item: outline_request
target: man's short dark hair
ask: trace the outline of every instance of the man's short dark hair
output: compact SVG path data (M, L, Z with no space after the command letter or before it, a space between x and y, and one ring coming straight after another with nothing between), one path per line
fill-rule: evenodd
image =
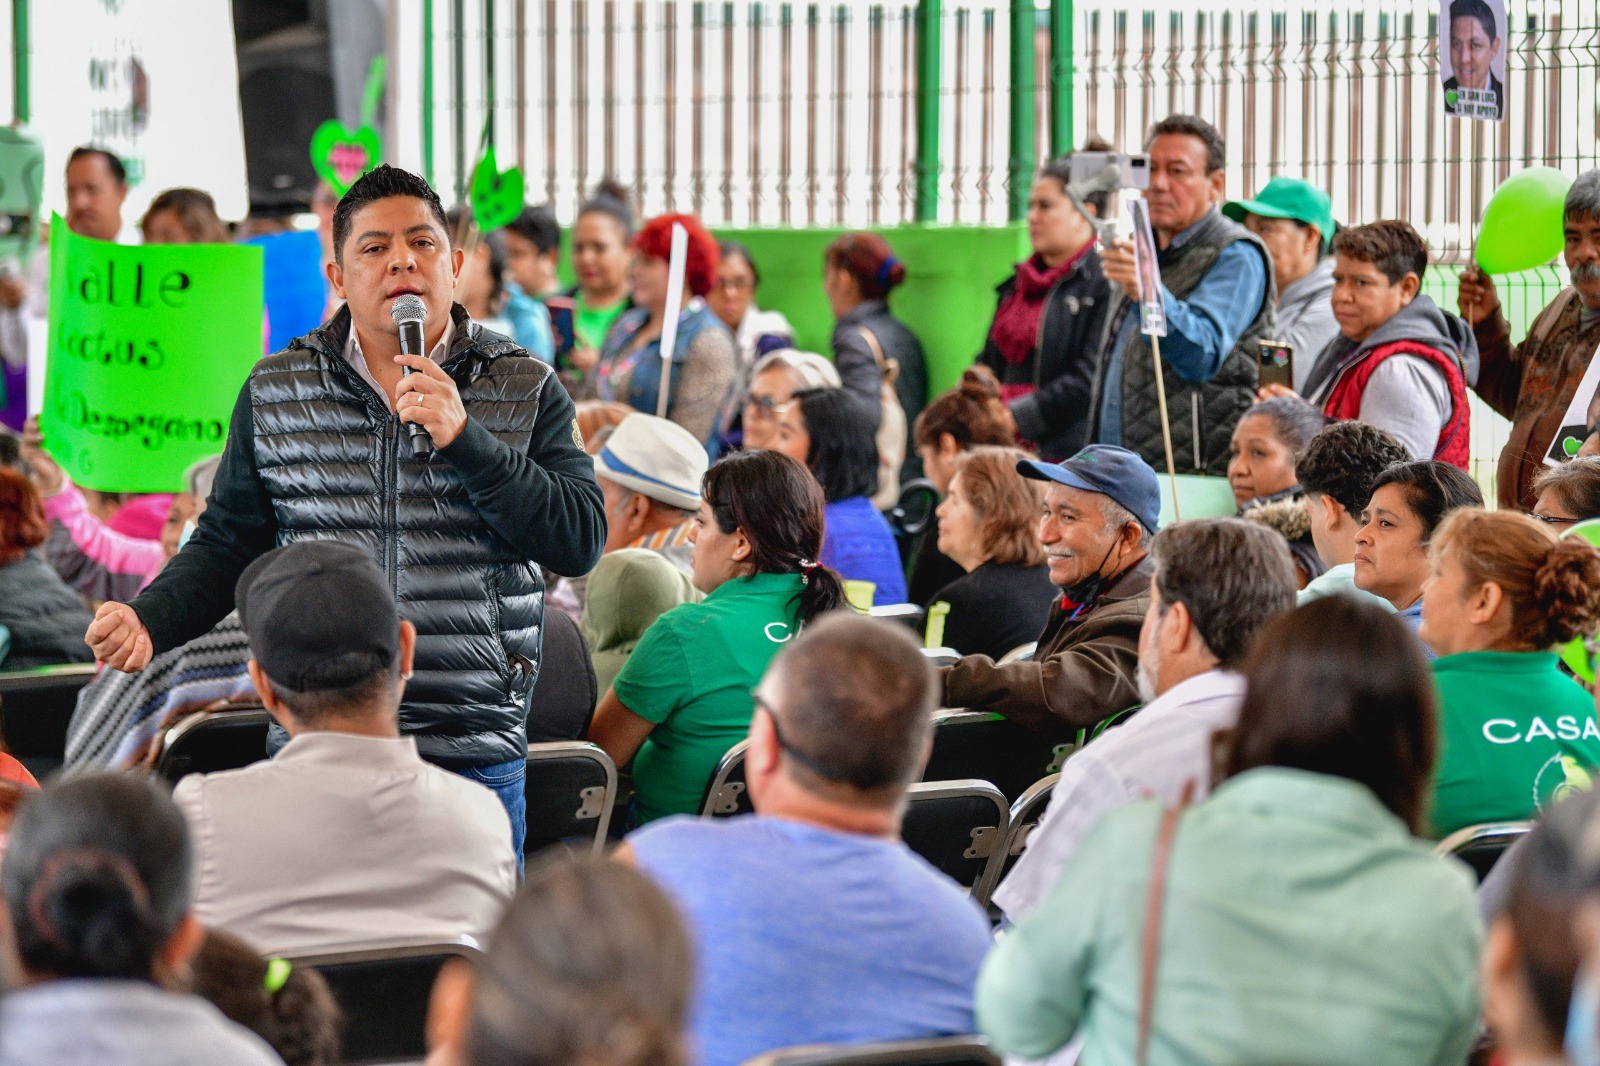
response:
M93 157L100 157L119 185L126 186L127 182L127 173L124 163L117 155L106 149L90 146L81 146L74 149L69 156L68 166L81 159Z
M776 659L771 670L779 700L776 719L790 773L805 786L824 793L893 793L895 800L921 774L937 694L933 670L905 628L840 611L813 622Z
M1370 499L1374 482L1390 466L1408 461L1410 453L1391 433L1370 424L1354 421L1343 421L1327 426L1315 435L1295 463L1296 478L1307 495L1326 495L1339 503L1353 519L1360 515Z
M1234 666L1248 649L1260 628L1272 617L1294 607L1297 582L1295 566L1283 536L1267 526L1237 518L1210 518L1178 523L1161 529L1150 546L1155 570L1155 585L1163 616L1175 602L1184 604L1206 646L1225 668Z
M393 689L401 671L398 657L384 665L379 656L369 651L340 656L322 665L326 674L341 679L339 688L318 687L318 670L308 672L305 691L296 691L268 678L273 695L288 708L298 722L307 727L315 727L331 718L365 714L387 700L393 701ZM343 682L356 670L364 668L355 682Z
M1408 273L1415 274L1420 282L1427 270L1428 250L1425 241L1408 222L1390 219L1343 229L1334 237L1332 248L1334 253L1376 266L1391 285L1397 285Z
M532 243L540 255L547 255L560 248L561 229L553 211L548 205L526 207L519 216L507 225L507 229Z
M332 230L335 259L342 267L342 252L351 230L355 213L372 202L392 197L405 196L421 199L427 204L439 225L449 240L449 226L439 196L427 182L419 176L386 164L381 164L359 178L338 202L333 213Z
M1152 126L1146 142L1146 149L1160 135L1185 135L1197 138L1204 145L1206 152L1206 172L1209 176L1225 167L1225 143L1219 131L1211 124L1198 116L1179 114L1166 117Z
M1485 34L1491 41L1498 40L1498 31L1493 11L1484 0L1453 0L1448 11L1451 27L1458 19L1471 18L1479 22ZM1448 28L1444 33L1448 37Z

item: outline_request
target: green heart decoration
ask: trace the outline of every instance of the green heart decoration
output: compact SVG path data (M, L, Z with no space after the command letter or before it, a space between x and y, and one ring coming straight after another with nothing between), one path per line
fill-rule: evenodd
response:
M474 169L469 192L469 200L476 224L480 232L486 233L503 227L516 219L523 209L525 186L524 177L519 168L513 167L503 171L498 170L493 147L488 147Z
M377 131L367 124L351 132L342 122L332 118L316 128L311 141L310 152L314 168L341 198L360 176L377 165L381 159L381 143Z
M1458 94L1456 90L1447 90L1445 94L1445 100L1447 105L1452 108L1456 107L1458 100Z

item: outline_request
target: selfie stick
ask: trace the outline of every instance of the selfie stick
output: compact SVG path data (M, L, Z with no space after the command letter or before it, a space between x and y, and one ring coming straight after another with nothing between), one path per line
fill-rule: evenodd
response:
M1178 498L1173 445L1165 391L1161 357L1159 349L1159 337L1153 334L1149 338L1154 366L1158 404L1162 428L1166 463L1172 500L1174 521L1181 521ZM1198 432L1198 425L1194 430Z
M677 336L679 316L682 308L688 234L682 223L674 223L672 228L668 286L660 344L661 372L656 415L666 419L669 399L672 361Z

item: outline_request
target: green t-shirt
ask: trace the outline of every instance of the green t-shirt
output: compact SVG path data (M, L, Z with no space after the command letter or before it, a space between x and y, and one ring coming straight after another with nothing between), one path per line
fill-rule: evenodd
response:
M646 822L671 814L697 814L707 785L720 757L747 735L753 712L751 690L759 683L770 661L798 629L797 597L803 585L800 574L759 574L726 582L698 604L684 604L665 613L646 632L614 681L613 691L625 707L656 726L633 760L633 777L639 821Z
M1440 747L1435 773L1431 821L1435 838L1464 827L1489 822L1526 820L1537 816L1548 803L1573 791L1587 790L1600 764L1600 726L1596 722L1593 698L1559 669L1557 655L1547 652L1483 652L1446 655L1431 663L1439 701Z
M588 305L580 293L574 296L574 326L575 340L578 347L600 350L607 334L614 323L630 305L626 296L608 307L595 308Z

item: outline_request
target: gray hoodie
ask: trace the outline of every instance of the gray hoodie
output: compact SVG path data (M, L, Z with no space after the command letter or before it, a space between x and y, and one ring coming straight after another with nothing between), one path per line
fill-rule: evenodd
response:
M1291 346L1293 353L1292 387L1303 394L1310 371L1319 353L1339 332L1339 326L1333 315L1331 305L1333 259L1330 255L1319 261L1309 273L1280 291L1277 312L1276 340Z
M1457 359L1469 388L1477 383L1479 354L1471 328L1458 316L1445 312L1426 295L1419 295L1359 344L1338 334L1321 352L1310 371L1303 394L1316 406L1324 406L1339 378L1378 349L1404 340L1430 347ZM1363 394L1359 419L1392 433L1417 460L1432 458L1441 433L1453 414L1448 383L1436 366L1419 357L1398 354L1385 360L1373 373Z

